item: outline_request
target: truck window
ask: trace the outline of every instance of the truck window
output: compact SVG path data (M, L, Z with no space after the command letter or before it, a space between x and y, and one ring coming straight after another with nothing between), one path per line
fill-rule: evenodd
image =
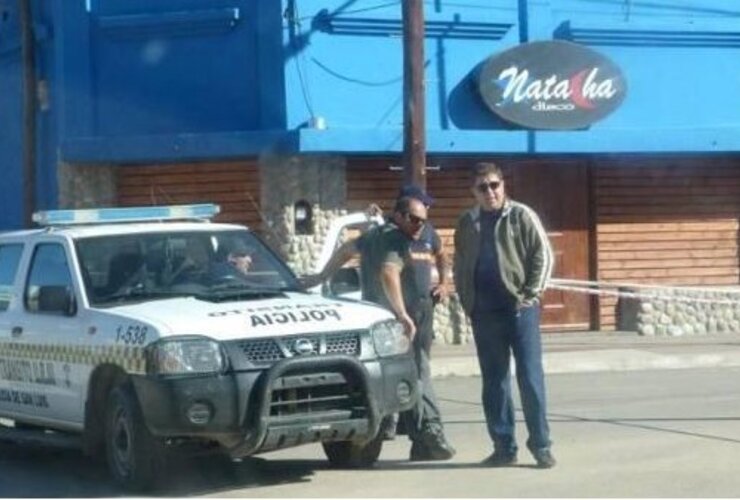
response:
M0 245L0 311L4 311L8 308L12 294L13 286L17 272L19 263L23 248L23 244L8 244L6 245Z
M39 244L35 248L25 292L24 297L26 308L32 312L39 312L39 294L41 287L60 287L73 290L72 280L64 247L58 244Z
M242 230L232 231L164 232L97 236L79 239L75 245L86 294L91 307L112 307L123 303L165 299L177 296L193 296L209 300L223 298L225 294L242 295L256 289L277 291L296 287L295 278L289 268L252 234Z

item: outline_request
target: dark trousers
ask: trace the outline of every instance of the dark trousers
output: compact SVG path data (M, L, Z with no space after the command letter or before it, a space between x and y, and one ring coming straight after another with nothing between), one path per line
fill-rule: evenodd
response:
M529 435L527 447L532 451L550 448L549 429L546 414L546 402L540 331L540 310L538 305L516 311L474 312L472 319L473 330L482 377L482 400L489 434L496 449L506 453L516 453L517 447L515 433L515 411L512 395L510 369L510 356L512 352L516 363L516 374L524 416Z
M406 431L412 441L418 438L426 422L440 423L441 419L438 405L431 381L430 362L430 354L433 337L433 317L434 309L432 301L424 299L418 302L409 312L417 328L417 332L412 344L412 348L418 374L419 396L414 407L399 414L401 425Z

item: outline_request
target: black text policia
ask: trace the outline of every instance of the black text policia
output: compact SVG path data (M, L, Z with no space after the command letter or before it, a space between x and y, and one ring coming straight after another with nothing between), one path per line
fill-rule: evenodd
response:
M341 318L338 312L332 308L325 310L317 310L289 312L275 312L260 314L254 314L250 315L252 326L263 326L275 324L285 324L291 322L295 323L313 321L324 321L330 318L339 321Z

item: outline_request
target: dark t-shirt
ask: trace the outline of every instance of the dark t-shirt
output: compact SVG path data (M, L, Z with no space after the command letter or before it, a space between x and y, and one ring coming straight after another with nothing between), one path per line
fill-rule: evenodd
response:
M500 217L500 212L480 211L480 245L479 254L475 269L475 299L474 310L481 311L507 310L514 307L514 299L505 287L501 274L494 234L496 224Z
M417 283L416 287L421 295L428 298L432 287L432 273L436 266L436 260L435 255L441 251L441 241L434 227L428 222L424 227L421 236L418 240L409 240L410 263Z
M396 225L390 223L372 229L360 236L356 242L356 246L361 255L361 276L363 284L363 299L389 307L382 284L381 277L382 266L387 263L398 265L401 269L401 284L406 308L412 308L420 299L429 297L431 282L430 267L434 260L433 253L441 244L434 228L426 229L419 241L410 240ZM426 240L424 235L429 233Z

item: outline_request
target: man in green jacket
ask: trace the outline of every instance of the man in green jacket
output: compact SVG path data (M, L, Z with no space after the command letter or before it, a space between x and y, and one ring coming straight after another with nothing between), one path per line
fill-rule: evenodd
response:
M512 352L516 362L516 372L529 439L526 444L541 469L555 466L555 460L550 450L540 332L540 298L551 274L553 258L547 236L538 215L530 207L507 198L502 172L494 163L478 163L472 171L472 191L477 204L459 218L454 236L455 246L454 274L457 291L466 314L471 318L483 383L482 399L488 429L495 451L482 463L494 467L511 465L517 462L514 403L511 396L510 357Z

